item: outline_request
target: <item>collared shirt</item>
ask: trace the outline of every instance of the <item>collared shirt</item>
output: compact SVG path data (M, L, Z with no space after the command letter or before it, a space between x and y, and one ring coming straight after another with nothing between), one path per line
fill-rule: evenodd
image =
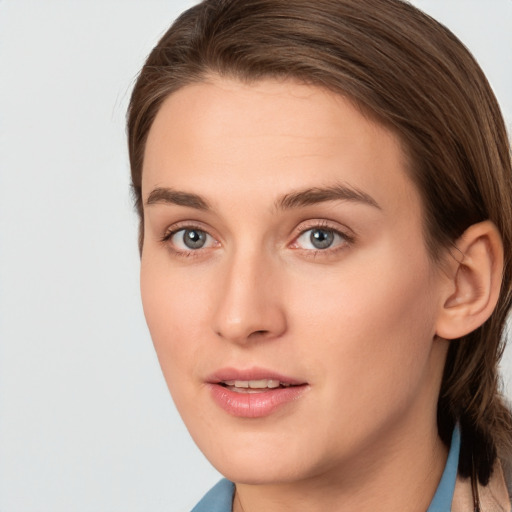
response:
M460 431L459 427L455 427L452 437L450 449L443 474L427 512L450 512L457 477L457 473L460 449Z
M211 489L208 492L194 508L191 512L231 512L234 493L235 489L235 485L226 479L222 479Z
M460 448L460 432L457 426L453 433L451 445L443 475L433 498L427 512L450 512L457 475L457 470ZM235 486L232 482L223 479L214 486L193 509L192 512L231 512Z

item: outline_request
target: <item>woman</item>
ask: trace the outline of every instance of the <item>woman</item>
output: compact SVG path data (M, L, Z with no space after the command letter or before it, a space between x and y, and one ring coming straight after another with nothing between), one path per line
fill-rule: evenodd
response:
M185 12L162 38L144 65L132 95L128 123L133 189L140 218L141 288L146 318L168 387L190 433L209 460L226 478L197 505L196 511L238 512L299 510L510 511L510 502L504 479L512 448L512 417L498 390L497 365L502 349L504 325L512 300L512 177L509 143L497 103L481 70L461 43L446 28L400 0L207 0Z

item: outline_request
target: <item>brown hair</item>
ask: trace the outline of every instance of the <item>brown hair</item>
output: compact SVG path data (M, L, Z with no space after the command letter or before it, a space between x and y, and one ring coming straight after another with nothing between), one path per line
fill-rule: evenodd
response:
M442 248L450 247L471 224L488 219L493 221L502 235L505 255L502 290L496 310L485 324L471 334L450 343L438 404L438 427L441 438L448 445L455 422L461 427L460 475L468 476L475 470L481 484L486 485L497 455L508 458L512 450L512 416L499 392L497 366L503 350L506 317L512 302L512 177L510 148L505 127L497 102L483 73L469 52L451 32L434 20L402 0L207 0L182 13L163 37L147 59L134 88L128 114L129 148L134 196L141 222L139 243L142 249L143 219L141 179L146 138L156 114L167 96L185 85L206 80L209 75L215 74L249 82L264 78L291 79L324 87L350 98L362 109L398 134L409 156L411 176L423 197L426 241L432 257L437 260Z

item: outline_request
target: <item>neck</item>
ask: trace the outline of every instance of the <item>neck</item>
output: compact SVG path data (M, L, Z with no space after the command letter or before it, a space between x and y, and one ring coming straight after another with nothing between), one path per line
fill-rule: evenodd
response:
M406 431L397 433L384 444L382 438L357 456L357 461L346 462L345 468L331 468L299 482L264 485L237 484L233 508L233 512L255 512L263 510L267 512L317 512L329 510L340 512L354 511L363 512L394 512L398 510L406 512L425 512L434 494L443 472L447 456L447 450L440 439L435 426L413 435Z

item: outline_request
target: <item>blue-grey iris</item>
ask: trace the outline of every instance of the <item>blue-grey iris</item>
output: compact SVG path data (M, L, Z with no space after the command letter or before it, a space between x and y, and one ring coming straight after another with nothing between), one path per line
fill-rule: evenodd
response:
M313 246L318 249L325 249L331 246L334 240L334 234L332 231L323 229L315 229L311 231L310 240Z
M198 249L203 247L206 241L206 233L203 231L192 229L185 229L183 235L183 242L185 246L191 249Z

